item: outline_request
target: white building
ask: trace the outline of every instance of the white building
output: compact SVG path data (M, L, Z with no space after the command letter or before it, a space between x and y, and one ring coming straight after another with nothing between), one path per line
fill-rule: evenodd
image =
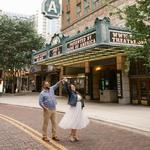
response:
M36 29L39 35L43 36L42 37L46 39L46 43L50 43L51 37L56 33L60 32L61 26L61 17L58 19L51 19L51 20L45 17L44 16L40 11L37 11L35 15L32 16L32 20L34 21Z
M18 14L20 13L7 12L0 10L0 15L6 15L12 18L13 19L18 19L29 20L29 19L33 21L36 29L39 35L41 35L46 41L46 43L50 43L51 37L56 33L60 32L61 26L61 17L58 19L49 19L45 17L44 16L41 12L42 11L37 11L34 15L30 16L31 15Z

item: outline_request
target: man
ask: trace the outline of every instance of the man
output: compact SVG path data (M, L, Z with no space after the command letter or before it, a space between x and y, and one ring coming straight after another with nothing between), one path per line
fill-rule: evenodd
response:
M50 86L49 82L45 81L43 84L43 89L41 93L40 92L39 103L40 105L43 109L43 130L42 128L43 132L43 140L47 142L49 142L49 140L47 136L47 131L49 119L51 120L52 128L52 139L56 141L59 141L58 137L56 135L56 104L57 104L54 92L55 92L55 91L59 86L59 85L62 81L57 82L56 84L50 87Z

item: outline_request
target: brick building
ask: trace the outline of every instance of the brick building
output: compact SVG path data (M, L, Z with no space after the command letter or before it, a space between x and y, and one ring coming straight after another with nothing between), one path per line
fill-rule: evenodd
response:
M83 32L84 30L88 28L93 27L95 20L97 17L101 17L101 18L105 17L110 17L111 24L114 26L124 26L124 21L119 18L118 16L114 15L110 16L110 13L116 11L116 8L122 9L126 5L131 5L135 3L135 0L126 0L128 1L120 0L64 0L62 4L63 11L62 14L62 32L65 34L69 35L73 35L79 32Z
M52 40L49 46L42 50L38 52L33 54L33 64L35 64L47 66L47 70L44 75L42 79L46 79L48 80L55 81L65 76L70 80L68 81L75 83L78 89L86 99L96 100L102 102L117 102L121 104L135 103L140 104L149 104L150 98L150 80L149 69L144 66L142 62L138 63L140 67L136 68L134 62L131 66L132 68L130 72L125 72L125 61L126 57L125 52L125 47L129 46L135 47L142 46L142 42L138 42L129 38L133 35L124 27L124 21L115 15L111 16L109 14L113 12L117 8L121 9L127 5L132 5L136 0L130 0L126 1L120 0L108 0L107 4L101 0L64 0L62 3L62 33L55 35ZM61 96L62 90L60 87L59 93ZM38 77L38 81L39 83L40 74ZM144 68L141 73L141 68Z

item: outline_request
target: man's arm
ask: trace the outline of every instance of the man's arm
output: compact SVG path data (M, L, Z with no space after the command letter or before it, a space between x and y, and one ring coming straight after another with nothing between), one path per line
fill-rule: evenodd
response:
M61 79L60 81L55 84L56 85L51 86L51 89L52 87L54 91L57 89L62 81Z
M46 108L43 103L43 96L44 95L40 94L39 99L39 104L43 109L47 109Z

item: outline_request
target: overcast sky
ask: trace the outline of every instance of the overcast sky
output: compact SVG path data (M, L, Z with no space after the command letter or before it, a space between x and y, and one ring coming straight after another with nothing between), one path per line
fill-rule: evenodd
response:
M35 14L36 10L40 10L41 9L41 5L43 1L44 0L0 0L0 10L11 12L24 14L26 15L30 15Z

